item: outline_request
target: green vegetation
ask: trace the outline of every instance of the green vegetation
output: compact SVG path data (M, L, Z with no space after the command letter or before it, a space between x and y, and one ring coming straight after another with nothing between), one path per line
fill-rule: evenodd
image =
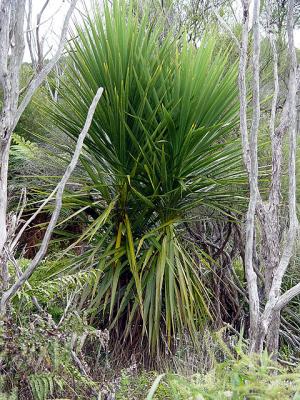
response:
M183 39L179 42L168 36L160 40L161 23L151 27L147 11L141 18L115 1L112 11L106 5L104 25L100 13L86 18L83 28L77 30L78 39L72 43L71 59L67 72L67 83L63 88L62 102L57 104L52 113L58 127L73 138L77 138L91 100L98 87L103 86L105 90L102 100L97 109L81 161L89 178L77 196L72 195L72 203L78 201L79 206L92 208L97 217L87 223L87 228L79 239L88 241L91 245L80 259L80 268L91 264L99 277L98 285L85 300L94 315L101 310L104 316L121 340L138 340L141 346L148 345L151 351L158 353L164 345L160 335L165 335L167 343L187 328L193 338L202 323L209 315L207 290L203 286L195 258L200 255L182 239L180 229L188 211L197 207L225 211L232 208L237 184L243 181L238 143L228 135L236 126L238 114L237 87L237 67L228 65L228 51L216 52L214 38L205 37L197 50Z
M244 354L237 360L230 360L219 364L207 374L198 374L188 378L181 377L176 375L167 375L161 379L154 394L148 396L147 400L158 399L171 399L182 400L186 399L213 400L219 400L230 399L234 400L249 399L263 400L264 399L286 399L284 400L292 399L296 400L300 398L300 375L299 371L288 372L282 367L272 362L266 353L259 360L255 357L249 357Z

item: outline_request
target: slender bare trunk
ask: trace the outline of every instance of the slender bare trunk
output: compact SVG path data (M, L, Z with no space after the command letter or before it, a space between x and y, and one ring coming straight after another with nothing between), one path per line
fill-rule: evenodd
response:
M0 319L5 315L8 302L28 280L44 257L48 248L49 242L61 211L62 203L62 199L65 187L76 166L83 146L84 140L90 127L96 107L102 95L103 89L99 88L89 109L84 126L78 138L73 156L63 176L57 186L56 189L55 207L38 252L25 271L21 274L13 285L3 292L0 301Z
M241 104L240 115L240 123L243 147L244 162L248 175L250 191L250 197L246 225L245 265L250 307L250 352L262 352L265 344L269 351L276 357L279 341L280 314L282 309L293 296L300 292L300 284L282 295L281 290L283 279L293 254L296 235L298 224L296 212L296 103L297 81L297 65L293 34L293 16L294 0L288 0L287 27L290 69L289 88L285 107L282 112L280 125L275 126L279 88L278 77L278 58L274 38L270 34L270 42L273 53L273 63L274 89L270 121L270 132L272 156L272 164L271 183L268 201L263 203L260 193L258 183L258 165L257 136L259 131L260 121L260 31L259 21L260 0L253 0L253 42L252 73L253 109L251 130L249 136L247 125L246 78L246 57L248 48L249 0L242 0L244 14L242 43L240 53L239 84ZM283 135L289 129L289 225L285 242L280 239L280 202L281 194ZM260 300L258 296L257 266L253 267L253 248L256 226L259 226L263 242L259 256L264 269L263 283L265 290L265 306Z
M26 0L0 0L0 86L2 98L1 97L0 120L0 276L1 280L0 287L0 293L4 293L9 289L10 283L10 279L8 267L8 255L9 249L7 248L9 224L7 211L8 201L8 177L9 155L12 134L22 114L32 98L35 92L47 76L59 59L63 50L70 19L75 7L77 0L72 0L65 18L58 47L54 56L45 66L41 66L38 73L34 76L25 90L22 100L19 103L20 89L19 81L25 45L24 40L25 8ZM30 0L28 4L30 14L32 2Z

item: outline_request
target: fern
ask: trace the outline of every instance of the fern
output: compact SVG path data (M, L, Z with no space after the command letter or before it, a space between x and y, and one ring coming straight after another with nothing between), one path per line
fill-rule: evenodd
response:
M34 374L29 377L29 381L33 394L35 400L45 400L47 399L49 395L53 396L55 384L56 385L58 385L62 390L62 386L63 386L61 381L58 377L51 373L41 373L37 374Z
M37 144L28 140L27 140L23 137L15 133L14 133L12 138L13 142L13 143L10 149L11 153L10 153L13 158L18 161L23 161L34 160L39 154L39 148Z
M31 287L24 288L23 295L27 296L28 294L30 297L34 296L43 301L45 300L49 303L49 300L59 297L60 299L65 293L75 289L82 288L86 285L91 286L96 280L96 271L85 271L83 272L78 272L73 274L65 275L60 276L55 278L42 281L35 281L31 283Z
M24 286L17 296L18 301L22 299L32 302L32 295L42 302L45 301L48 303L52 300L60 298L63 298L66 293L76 289L82 289L87 286L91 287L95 285L99 278L99 271L94 270L80 271L71 273L69 269L69 260L62 259L58 261L48 260L43 261L37 270L29 280L30 286ZM21 257L18 261L20 267L23 272L26 269L30 261L30 260ZM9 270L11 275L14 276L15 272L13 265L9 262Z

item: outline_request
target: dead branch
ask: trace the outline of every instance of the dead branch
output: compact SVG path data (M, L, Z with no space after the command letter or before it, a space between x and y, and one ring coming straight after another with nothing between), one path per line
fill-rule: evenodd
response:
M31 262L28 267L11 287L3 293L0 303L0 315L5 315L6 306L8 302L24 284L30 277L46 254L51 236L56 224L62 207L62 198L65 187L70 177L76 166L83 146L84 140L87 134L92 121L95 110L104 89L100 88L97 92L89 109L87 117L83 128L78 138L75 150L70 163L67 168L62 178L57 186L55 207L51 218L43 239L39 250L34 258Z

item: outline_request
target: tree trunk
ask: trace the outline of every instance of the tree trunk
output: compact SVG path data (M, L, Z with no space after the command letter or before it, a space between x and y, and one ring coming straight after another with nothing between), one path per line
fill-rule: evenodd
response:
M255 353L260 354L263 352L263 348L266 335L265 330L264 331L262 327L257 327L255 331L252 334L250 331L250 341L249 352L250 354Z
M280 311L275 311L272 320L269 326L266 339L266 348L269 354L271 354L273 359L276 360L278 355L279 345L279 332L281 319L281 315Z
M265 296L266 302L269 298L272 284L276 273L276 269L280 261L280 236L279 227L280 227L278 215L280 213L277 204L270 209L265 210L265 211L262 219L260 215L260 224L262 231L262 242L263 244L261 252L264 263L265 270L264 274ZM266 335L266 349L276 360L279 346L280 311L276 311L273 315L272 319L267 329ZM280 296L278 292L276 296Z

